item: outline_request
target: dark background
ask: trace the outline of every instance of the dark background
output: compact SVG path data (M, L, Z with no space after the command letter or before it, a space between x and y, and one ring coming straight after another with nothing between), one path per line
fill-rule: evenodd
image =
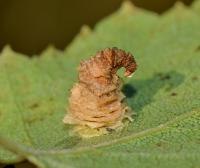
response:
M81 26L85 23L91 27L101 19L108 15L114 11L119 7L123 0L0 0L0 52L5 44L10 44L14 50L31 55L41 52L48 44L52 44L61 49L65 48L67 45L79 31ZM161 13L170 8L174 4L176 0L132 0L136 6L139 6L143 8ZM186 4L191 4L192 0L181 0Z

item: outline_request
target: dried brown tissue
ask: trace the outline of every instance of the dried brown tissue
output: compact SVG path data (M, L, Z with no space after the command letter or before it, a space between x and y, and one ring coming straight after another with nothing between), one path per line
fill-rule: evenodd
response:
M120 77L116 74L117 70L124 66L125 70L124 76L129 77L136 71L137 65L135 60L132 54L128 53L123 50L116 48L107 48L97 53L94 57L92 57L88 60L81 62L78 69L79 73L78 79L78 83L75 84L71 90L71 94L69 98L69 108L67 109L67 113L63 120L64 123L69 124L75 125L75 126L72 132L74 133L78 132L82 137L91 137L109 133L109 128L115 130L123 128L125 119L132 120L130 109L125 102L125 97L121 91L122 83Z

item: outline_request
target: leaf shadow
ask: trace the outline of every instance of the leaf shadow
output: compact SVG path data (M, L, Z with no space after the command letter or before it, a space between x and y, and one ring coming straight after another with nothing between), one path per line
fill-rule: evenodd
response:
M175 88L181 84L184 80L184 75L179 73L175 71L169 71L171 72L163 73L159 73L155 74L152 78L144 80L135 80L133 81L133 85L131 84L126 84L122 87L122 91L125 95L127 97L127 101L129 105L134 111L137 114L147 105L154 101L154 95L162 88L164 88L164 91L168 94L172 96L176 96L178 94L174 92L171 93L171 90Z

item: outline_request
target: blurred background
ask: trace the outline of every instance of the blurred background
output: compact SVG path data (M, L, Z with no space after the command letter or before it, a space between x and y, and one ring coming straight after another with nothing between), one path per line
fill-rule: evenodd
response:
M123 0L101 0L97 1L93 0L50 0L0 0L0 52L5 44L10 44L13 49L20 52L30 55L37 54L41 52L49 43L55 46L60 49L64 49L78 32L83 24L87 24L92 28L97 22L117 9L118 9ZM162 13L172 6L177 0L132 0L135 5L158 13ZM189 6L192 2L192 0L180 0Z

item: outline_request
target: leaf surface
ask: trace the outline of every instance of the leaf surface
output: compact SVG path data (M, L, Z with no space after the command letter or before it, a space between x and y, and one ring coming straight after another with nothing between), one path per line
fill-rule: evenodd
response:
M80 33L66 50L62 52L51 47L47 49L38 57L28 58L6 47L0 57L0 143L5 149L0 149L0 160L5 163L17 162L27 159L42 168L91 167L200 167L200 149L199 145L200 129L200 41L199 1L196 1L192 7L187 8L179 2L171 10L160 16L137 8L126 2L118 11L97 24L93 32L85 26ZM126 94L128 103L136 115L133 122L128 125L123 131L104 136L88 139L82 139L77 136L72 136L69 132L71 128L62 123L68 104L69 91L77 79L77 73L76 68L80 61L88 58L103 48L114 46L121 48L134 54L139 66L138 70L132 78L127 79L123 78L124 82L123 92Z

